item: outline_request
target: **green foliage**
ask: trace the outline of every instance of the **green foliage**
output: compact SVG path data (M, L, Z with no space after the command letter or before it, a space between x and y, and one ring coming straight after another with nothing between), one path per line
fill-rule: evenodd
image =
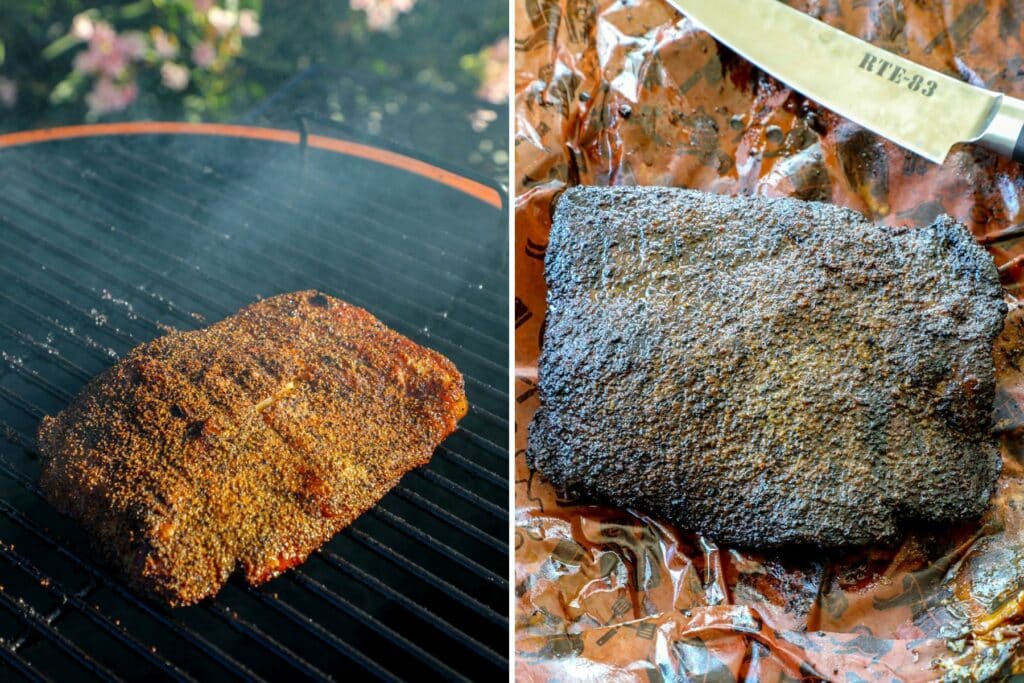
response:
M86 0L0 0L0 78L15 82L18 92L16 104L8 110L0 101L0 131L79 123L92 118L85 100L98 78L74 69L75 57L87 47L70 33L74 16L84 13L94 21L108 21L120 35L136 30L149 36L150 48L145 58L135 61L124 78L138 84L138 97L125 110L98 115L99 120L150 119L203 121L233 120L252 109L291 77L316 64L369 85L356 94L339 80L335 93L322 93L322 100L307 107L349 123L370 109L388 110L393 121L419 114L430 119L429 91L466 102L456 115L464 138L469 115L479 107L499 109L474 97L485 71L486 48L507 34L507 0L477 0L470 3L422 0L386 30L371 30L364 12L352 9L348 0L217 0L217 6L259 11L261 35L219 45L217 62L209 68L197 68L191 54L192 46L211 37L203 14L194 12L194 0L145 0L93 2ZM180 92L167 88L159 70L166 60L152 54L153 30L173 38L182 50L172 61L189 69L188 86ZM492 139L483 151L475 151L481 138L453 141L467 147L461 160L485 156L489 165L495 150L505 149L504 134L497 123L483 135ZM399 89L407 83L415 94L416 109ZM392 87L373 88L373 80ZM396 114L395 98L404 103Z
M124 117L208 118L216 120L234 117L297 71L317 62L389 78L408 79L448 92L459 90L471 92L479 85L481 50L507 32L507 4L500 0L457 3L423 0L408 14L399 17L394 27L381 33L369 30L363 13L352 10L346 0L230 2L261 11L262 36L246 40L242 53L219 69L193 74L194 82L184 94L162 89L154 63L139 69L140 101L125 112ZM148 31L155 26L178 38L184 47L201 39L200 28L191 21L192 0L141 0L96 5L82 0L4 0L0 9L0 74L19 84L19 103L13 111L0 110L0 126L4 129L82 121L87 116L82 97L90 81L73 72L73 55L84 47L69 34L72 18L79 13L111 22L117 31Z

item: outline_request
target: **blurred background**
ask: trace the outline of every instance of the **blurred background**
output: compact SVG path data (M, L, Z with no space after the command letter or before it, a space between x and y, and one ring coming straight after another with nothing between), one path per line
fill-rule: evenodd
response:
M0 4L0 132L79 123L133 120L172 120L233 122L375 138L507 184L508 13L506 0L443 1L433 0L146 0L104 3L85 0L3 0Z

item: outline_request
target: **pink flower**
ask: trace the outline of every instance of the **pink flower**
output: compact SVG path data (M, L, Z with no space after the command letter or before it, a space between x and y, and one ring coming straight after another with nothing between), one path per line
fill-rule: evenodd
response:
M90 40L94 32L94 24L91 18L86 13L80 13L73 18L71 27L70 34L79 40L84 42Z
M119 36L107 22L96 22L93 27L87 50L76 55L74 61L74 70L87 74L104 76L116 81L122 76L131 61L141 59L146 51L146 40L142 34L133 31Z
M487 48L483 52L485 63L480 85L476 92L477 96L491 103L498 104L505 102L509 96L509 62L508 57L509 43L507 37L503 37Z
M261 29L257 13L252 10L242 10L239 14L239 19L238 23L240 32L243 37L255 37L260 35Z
M8 109L13 108L17 102L18 96L18 87L16 82L4 76L0 76L0 105Z
M175 91L182 91L187 87L190 79L190 74L188 69L181 65L171 62L165 62L160 69L162 83L169 89Z
M208 68L216 61L216 51L212 43L205 41L198 44L193 48L192 55L192 59L195 64L202 68Z
M118 48L128 59L135 60L141 59L145 54L147 46L145 35L139 32L129 32L120 35L117 39Z
M196 12L202 14L206 14L210 9L214 5L213 0L194 0L193 5Z
M113 43L116 37L116 32L110 23L103 21L94 22L93 34L89 40L95 43Z
M73 69L79 72L89 74L94 74L99 72L102 55L90 49L76 54L73 63Z
M159 29L152 30L152 38L154 50L157 56L162 59L173 59L178 55L179 51L177 43L171 40L167 33Z
M97 116L126 109L138 96L137 85L133 82L121 85L106 77L102 77L96 81L92 90L86 95L85 100L91 115Z
M105 22L99 22L94 25L94 31L89 41L87 50L76 55L74 62L74 70L95 75L105 75L115 80L122 74L128 63L127 56L122 52L122 48L116 33L110 25Z
M365 12L367 17L367 27L375 31L382 31L392 27L400 14L409 13L418 0L350 0L351 9Z

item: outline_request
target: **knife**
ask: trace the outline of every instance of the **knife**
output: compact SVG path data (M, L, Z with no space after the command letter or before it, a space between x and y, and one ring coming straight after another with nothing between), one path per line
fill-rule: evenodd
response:
M732 50L797 91L846 118L935 163L942 163L953 144L970 141L1024 164L1024 100L964 83L838 30L776 0L668 0L671 5ZM781 41L768 37L783 36Z

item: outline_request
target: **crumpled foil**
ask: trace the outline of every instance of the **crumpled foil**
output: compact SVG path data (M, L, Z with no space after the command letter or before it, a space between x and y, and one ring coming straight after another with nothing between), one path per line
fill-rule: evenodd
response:
M1024 361L1024 314L1015 297L1024 279L1024 175L1016 164L969 144L955 147L943 165L932 164L806 100L727 50L662 0L516 0L516 422L515 639L517 680L670 681L908 681L1000 679L1024 670ZM634 511L568 500L525 466L526 427L537 405L536 364L545 316L543 265L553 199L571 184L681 186L721 193L790 196L845 205L888 225L925 225L943 211L963 221L999 265L1011 312L995 351L998 385L996 415L1004 468L986 516L970 525L912 529L898 545L850 550L755 553L718 546L703 537ZM1013 0L790 0L789 4L847 32L973 84L1024 97L1024 3Z

